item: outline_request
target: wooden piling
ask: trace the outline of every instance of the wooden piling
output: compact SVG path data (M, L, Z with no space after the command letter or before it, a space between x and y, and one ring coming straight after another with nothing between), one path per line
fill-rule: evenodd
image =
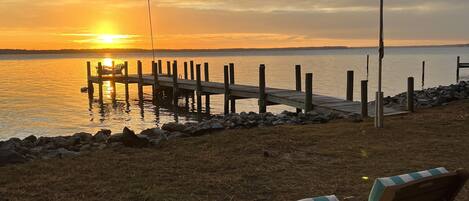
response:
M209 65L206 61L204 64L204 74L205 82L209 82ZM205 103L206 113L209 114L210 114L210 95L207 93L205 96L206 100Z
M125 61L124 66L125 64L124 72L124 76L125 92L125 99L128 103L129 97L129 80L128 65L128 61Z
M87 80L88 90L87 88L89 100L93 100L94 88L93 83L91 79L92 74L91 71L91 62L88 61L87 64Z
M171 76L171 62L169 61L167 61L167 75L170 76Z
M201 76L201 66L202 65L198 64L196 66L196 87L197 105L197 117L200 122L202 119L201 115L202 111L202 93Z
M191 80L194 80L194 61L191 60L190 63L190 76Z
M424 90L425 86L425 71L426 63L424 60L422 63L422 90Z
M354 71L347 71L347 91L346 100L349 101L353 101L353 93L354 89L353 91L354 85Z
M159 103L159 93L160 89L159 82L158 63L154 62L152 62L152 72L154 80L153 87L153 101L155 105L158 103Z
M98 80L99 84L99 102L102 106L104 104L103 97L103 79L102 75L103 71L102 63L100 61L98 64L98 76L99 82Z
M295 75L296 87L296 91L297 91L301 92L302 88L301 71L301 65L296 65L295 68ZM300 108L298 108L296 109L297 113L301 113L302 111L302 109Z
M228 65L225 65L224 68L224 113L225 115L229 114L229 98L230 94L229 81L229 69Z
M305 99L305 113L307 113L313 110L313 102L312 104L313 96L313 74L311 73L307 73L305 77L305 94L306 92Z
M116 85L115 70L114 72L115 66L115 61L112 61L112 78L110 82L112 90L111 91L111 97L114 104L116 101Z
M407 108L409 112L414 112L414 79L413 77L409 77L408 80L407 101Z
M161 75L163 74L162 69L162 60L158 60L158 74Z
M144 100L143 91L143 79L142 62L140 61L137 62L138 84L138 95L140 103L141 104L143 104L143 98Z
M188 63L186 62L184 62L184 79L187 80L188 80Z
M456 79L456 83L459 83L460 67L459 69L460 65L460 56L458 56L457 59L457 66Z
M367 118L368 116L368 80L362 80L361 83L361 112L362 110L361 114L362 118Z
M177 103L178 97L178 76L177 61L174 61L173 64L173 99L175 104Z
M230 63L229 66L229 75L230 85L234 85L235 83L235 68L234 63ZM236 98L230 94L230 101L231 113L236 113Z
M266 113L267 110L266 105L267 107L266 100L266 93L265 88L266 90L265 73L265 64L261 64L259 68L259 96L258 101L259 109L259 113Z

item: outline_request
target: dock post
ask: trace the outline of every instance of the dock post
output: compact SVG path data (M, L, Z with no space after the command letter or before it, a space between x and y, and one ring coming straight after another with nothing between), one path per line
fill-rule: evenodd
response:
M204 64L204 74L205 82L209 82L209 65L206 61ZM206 99L205 106L207 115L208 114L210 114L210 95L207 93L205 97Z
M128 70L128 61L125 61L124 65L125 65L124 73L124 77L125 81L124 79L125 89L125 99L128 103L129 97L129 82L128 73L129 75Z
M158 63L154 62L152 62L152 69L154 81L153 86L153 101L155 105L158 104L159 104L159 93L160 89L159 82Z
M142 63L143 62L139 61L137 63L138 80L138 91L139 103L142 104L143 104L143 97L144 99L143 92L143 76L142 67Z
M313 96L313 74L311 73L307 73L305 77L305 94L306 92L305 99L305 113L307 113L313 110L313 102L312 104Z
M112 61L112 78L110 82L112 90L111 91L111 97L114 104L116 101L116 83L115 78L116 80L115 75L115 61Z
M295 68L295 75L296 87L296 91L297 91L301 92L302 88L301 71L301 65L296 65ZM302 109L301 108L297 108L297 113L301 113L302 111Z
M347 71L347 93L346 100L349 101L353 101L353 93L354 89L353 91L354 85L354 71Z
M229 114L229 98L230 94L229 81L229 69L228 65L225 65L224 68L224 113L225 115Z
M194 62L192 59L190 62L190 79L192 80L196 79L193 77L195 77L194 70ZM193 92L191 96L192 98L192 103L196 102L195 101L194 98L194 94Z
M457 85L459 82L460 68L459 69L460 65L460 56L458 56L457 59L457 66L456 79L457 83L456 81Z
M188 80L188 63L186 62L184 62L184 79L187 80Z
M235 68L234 63L230 63L229 66L229 75L230 85L234 85L235 83ZM230 94L231 112L232 113L236 113L236 98Z
M93 83L91 79L92 74L91 73L91 62L88 61L87 64L87 75L88 93L89 100L91 101L93 100L94 88Z
M426 63L424 60L422 63L422 90L424 90L425 86L425 71Z
M172 93L174 104L177 104L178 98L178 73L177 66L177 62L176 59L173 63L173 94Z
M190 76L191 80L194 80L194 61L191 60L190 63Z
M413 112L415 111L414 108L414 79L413 77L409 77L408 80L407 101L407 108L409 112Z
M198 121L201 121L202 119L201 112L202 114L202 93L201 76L201 66L202 65L198 64L196 66L196 87L197 105L197 117Z
M188 63L186 62L184 62L184 79L187 80L188 80L189 76L188 75ZM187 91L185 91L184 94L185 98L186 108L188 108L189 97Z
M169 78L171 75L171 62L169 61L167 61L167 74Z
M162 60L158 60L158 74L161 75L163 74L162 69Z
M103 79L102 75L103 69L102 64L100 61L98 64L98 71L99 87L99 101L100 105L103 105L104 101L103 100Z
M266 113L267 108L266 107L266 92L265 71L265 64L261 64L259 68L259 98L258 102L259 108L259 113Z
M361 107L362 111L361 114L362 118L367 118L368 116L368 80L362 80L361 83Z

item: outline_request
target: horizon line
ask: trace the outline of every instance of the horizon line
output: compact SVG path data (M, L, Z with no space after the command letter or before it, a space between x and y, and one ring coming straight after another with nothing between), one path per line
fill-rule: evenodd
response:
M203 52L226 51L245 51L280 50L313 50L348 49L365 49L378 48L378 46L359 46L355 47L345 46L307 46L301 47L274 47L270 48L266 47L254 48L197 48L191 49L187 48L175 49L155 49L155 51L166 52ZM112 53L108 51L121 53L130 52L152 52L152 49L138 48L88 48L72 49L74 48L66 49L30 49L0 48L0 54L28 54L53 53ZM469 47L469 43L464 43L460 44L454 44L432 45L406 45L386 46L386 48L410 48L433 47Z

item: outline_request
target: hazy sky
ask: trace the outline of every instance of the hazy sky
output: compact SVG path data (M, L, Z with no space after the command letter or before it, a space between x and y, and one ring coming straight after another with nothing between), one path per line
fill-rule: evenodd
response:
M156 33L156 44L158 48L215 48L260 47L325 46L339 45L352 46L373 46L377 45L379 0L152 0L154 29ZM105 47L126 48L150 48L150 42L147 7L146 0L0 0L0 48L49 49L74 48L101 48ZM386 45L448 44L469 42L469 0L385 0L386 7L385 22Z

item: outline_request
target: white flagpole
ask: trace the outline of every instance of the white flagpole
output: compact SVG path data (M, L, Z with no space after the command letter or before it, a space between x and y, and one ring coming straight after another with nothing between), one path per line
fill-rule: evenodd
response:
M383 0L380 0L380 26L379 47L379 55L378 86L378 91L376 95L376 99L375 118L375 127L378 128L382 128L385 126L383 125L384 119L383 102L382 81L382 61L384 57L384 42L383 25L383 21L384 5Z

